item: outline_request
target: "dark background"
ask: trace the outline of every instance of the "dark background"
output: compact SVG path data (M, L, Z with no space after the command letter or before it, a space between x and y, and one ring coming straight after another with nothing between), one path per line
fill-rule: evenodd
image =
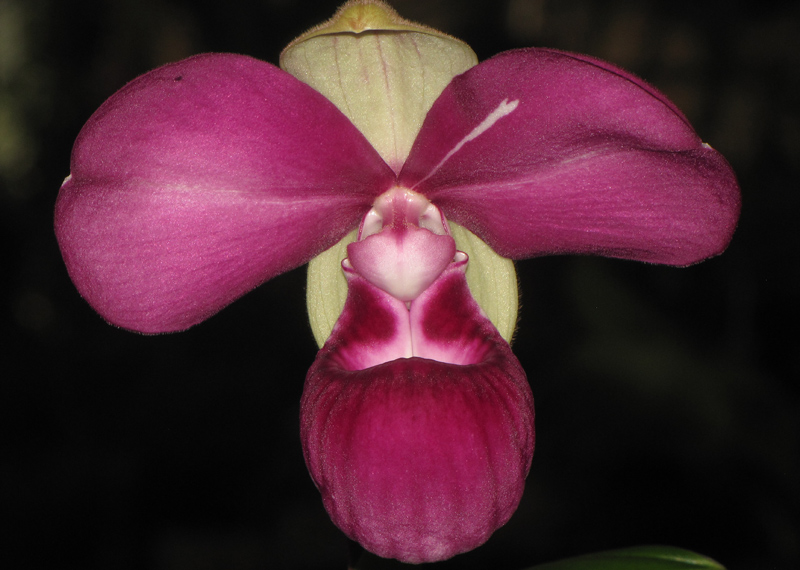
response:
M515 349L528 373L537 403L537 449L520 511L487 544L440 567L515 569L569 555L646 543L673 544L710 555L732 570L800 569L800 388L797 215L800 210L800 8L797 2L514 0L509 1L395 0L400 13L467 40L482 59L514 46L546 46L587 53L623 65L665 91L687 114L704 140L725 154L740 177L744 204L740 227L725 255L686 270L591 258L548 258L518 263L523 303ZM0 558L13 561L4 568L105 569L343 569L347 543L329 520L303 463L298 434L298 406L304 375L317 350L305 319L303 268L264 285L208 321L182 334L144 337L105 324L77 295L64 269L52 231L52 208L60 183L68 173L71 143L90 114L125 82L158 65L204 51L242 52L276 63L279 50L297 34L331 16L338 3L284 0L0 0L0 359Z

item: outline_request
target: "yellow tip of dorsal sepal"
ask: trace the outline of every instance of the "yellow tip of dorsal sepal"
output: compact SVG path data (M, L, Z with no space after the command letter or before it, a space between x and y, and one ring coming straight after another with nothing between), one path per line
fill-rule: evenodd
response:
M379 0L352 0L340 8L331 19L303 34L283 50L280 57L281 68L321 93L351 120L391 168L398 172L406 159L426 115L436 99L455 76L477 64L477 56L466 43L430 28L403 19L390 6Z
M345 32L361 33L366 30L398 30L414 29L414 24L405 20L390 6L378 0L352 0L339 8L334 16L329 21L328 33Z
M292 41L283 51L302 42L315 37L337 34L358 34L369 31L376 32L406 31L429 34L463 43L456 38L427 26L404 19L390 6L381 0L350 0L341 6L330 20L312 28Z

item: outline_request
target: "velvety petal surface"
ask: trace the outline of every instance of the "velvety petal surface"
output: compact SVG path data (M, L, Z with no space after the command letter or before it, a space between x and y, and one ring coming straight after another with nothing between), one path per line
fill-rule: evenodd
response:
M738 219L740 200L738 186L731 168L720 154L702 143L685 118L667 98L641 80L609 64L588 57L545 49L525 49L502 53L456 77L432 106L401 174L399 183L427 196L452 220L468 228L503 256L515 259L555 253L588 253L684 266L719 253L727 246Z
M308 374L301 404L301 437L307 464L332 520L350 537L378 555L415 563L442 560L477 547L509 519L519 502L534 448L533 401L525 374L509 347L471 299L460 263L455 263L409 307L349 270L349 294L342 316Z
M56 233L69 273L81 293L105 319L119 326L147 333L182 330L204 319L269 278L303 264L355 228L375 197L392 185L394 174L347 118L319 93L275 66L248 57L229 54L206 54L159 68L131 82L102 105L82 130L73 149L70 175L59 193L55 219Z

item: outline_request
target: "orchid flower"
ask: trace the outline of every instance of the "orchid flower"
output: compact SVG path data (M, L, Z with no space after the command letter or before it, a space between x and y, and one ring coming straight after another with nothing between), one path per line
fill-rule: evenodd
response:
M590 254L683 266L717 255L727 247L739 215L739 191L733 172L722 156L700 140L685 117L664 95L631 74L590 57L546 49L523 49L502 53L480 64L464 42L402 19L381 1L356 0L344 5L332 20L296 39L281 56L282 68L237 54L203 54L156 69L127 84L95 112L78 136L56 206L55 229L66 266L80 293L109 323L146 334L179 331L199 323L266 280L309 262L308 305L314 333L321 348L307 376L301 404L301 437L308 468L335 525L375 554L415 563L445 559L478 546L509 519L520 501L534 448L534 407L527 377L508 345L516 324L517 296L513 260L552 254Z

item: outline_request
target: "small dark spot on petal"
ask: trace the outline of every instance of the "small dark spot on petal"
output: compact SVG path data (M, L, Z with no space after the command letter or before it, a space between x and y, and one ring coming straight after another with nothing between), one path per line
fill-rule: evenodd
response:
M181 75L174 77L174 81L181 81L183 78L183 76Z

